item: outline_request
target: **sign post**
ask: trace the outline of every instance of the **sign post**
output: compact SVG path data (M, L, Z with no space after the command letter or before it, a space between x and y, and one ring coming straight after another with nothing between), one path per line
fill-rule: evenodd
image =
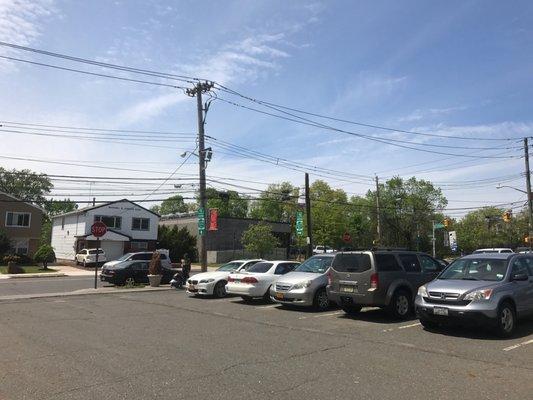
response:
M100 241L100 237L104 236L107 232L107 227L104 223L100 221L96 221L91 227L91 234L96 237L96 241L97 243L96 247L95 268L94 285L94 289L97 289L97 279L98 263L99 257Z

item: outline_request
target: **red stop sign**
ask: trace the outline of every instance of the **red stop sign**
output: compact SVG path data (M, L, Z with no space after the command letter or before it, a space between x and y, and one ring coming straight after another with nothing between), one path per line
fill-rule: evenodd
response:
M349 243L351 240L351 235L347 232L345 232L342 237L342 239L345 243Z
M91 231L92 235L98 238L103 236L105 235L107 231L107 227L103 222L99 221L96 221L91 227Z

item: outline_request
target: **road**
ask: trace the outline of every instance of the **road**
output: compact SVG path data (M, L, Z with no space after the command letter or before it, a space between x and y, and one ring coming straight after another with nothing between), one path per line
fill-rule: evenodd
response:
M236 298L216 299L189 298L182 291L144 292L0 302L0 399L207 399L338 399L343 398L396 399L455 399L459 398L492 399L527 399L533 391L533 322L523 323L514 339L500 340L484 332L458 329L430 332L423 329L416 321L393 322L380 310L368 309L356 318L347 318L339 309L321 313L287 309L268 304L246 305Z
M69 292L81 289L86 289L94 287L94 276L77 276L73 277L59 277L27 278L3 279L0 280L0 297L12 295L23 295L51 293ZM102 284L98 281L99 286Z

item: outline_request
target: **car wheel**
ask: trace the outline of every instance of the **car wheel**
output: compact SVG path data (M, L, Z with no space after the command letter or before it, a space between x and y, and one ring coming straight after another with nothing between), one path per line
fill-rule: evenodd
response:
M222 298L226 296L227 295L225 287L226 283L225 281L219 281L215 286L213 291L213 295L218 298Z
M272 301L270 297L270 292L271 286L269 286L266 291L264 295L263 296L263 301L269 303L273 302Z
M391 300L388 308L389 312L394 318L399 319L405 320L410 316L412 308L411 301L411 297L408 291L402 290L397 290L394 294Z
M429 320L425 319L421 319L419 320L422 326L427 329L434 329L438 327L438 325L436 322Z
M342 305L341 307L344 312L350 316L354 316L358 315L362 308L362 306L360 305Z
M324 288L317 290L317 291L314 297L314 308L318 311L324 311L328 310L330 306L330 302L325 289Z
M242 300L246 303L249 303L253 302L253 298L249 296L241 296Z
M124 280L123 284L127 286L134 286L135 284L136 283L134 278L132 277L128 277Z
M515 330L516 324L516 314L514 308L511 303L507 302L503 302L500 306L498 310L497 319L497 325L496 332L498 336L507 338L512 336Z

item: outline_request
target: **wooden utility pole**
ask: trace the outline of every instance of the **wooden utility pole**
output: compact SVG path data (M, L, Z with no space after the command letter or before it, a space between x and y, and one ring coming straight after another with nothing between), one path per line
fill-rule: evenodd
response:
M197 100L198 137L199 178L199 198L200 202L199 209L199 218L203 213L203 227L200 226L200 220L199 223L200 246L199 255L202 273L207 271L207 234L206 219L207 213L206 184L205 135L204 131L205 119L205 114L206 110L202 102L202 93L208 92L214 85L212 82L198 82L194 88L187 90L187 94L192 97L196 96Z
M307 256L311 258L313 251L312 227L311 206L310 199L309 178L309 174L305 172L305 200L306 208L307 230Z
M529 161L528 139L527 136L524 140L525 163L526 185L527 192L528 212L528 244L531 248L531 239L533 236L533 208L531 190L531 181Z
M380 207L380 197L379 184L379 180L378 176L375 177L376 187L376 203L377 223L377 236L378 244L381 245L382 238L381 225L381 221L380 214L381 216Z

